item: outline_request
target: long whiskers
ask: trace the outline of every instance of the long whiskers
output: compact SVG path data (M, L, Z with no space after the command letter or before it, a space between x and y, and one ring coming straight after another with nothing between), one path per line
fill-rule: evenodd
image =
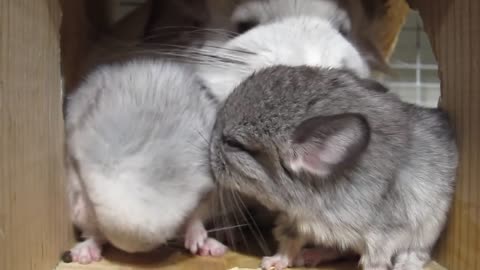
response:
M221 212L221 216L223 224L228 225L234 223L229 221L228 216L228 208L225 203L225 197L224 199L225 192L223 188L219 188L218 192L218 196ZM236 248L236 244L234 235L232 231L226 231L227 242L228 242L231 247L235 250Z
M160 26L162 27L157 27L151 28L151 32L167 33L171 32L172 33L177 33L181 31L185 33L211 33L228 36L229 37L233 37L237 35L238 35L238 33L227 29L217 28L208 28L193 26ZM149 35L144 38L152 38L152 36L153 35ZM156 34L153 37L154 38Z
M232 195L237 204L239 205L240 211L244 219L248 220L250 225L249 227L259 246L259 247L264 254L270 254L270 250L261 230L258 225L255 219L252 215L240 196L235 192L232 191ZM244 215L245 211L247 213L248 217L248 218ZM240 204L237 203L239 202Z
M250 224L249 224L247 219L246 221L244 214L243 215L243 210L238 203L238 202L233 190L230 190L231 194L231 197L235 207L237 208L235 210L234 208L233 214L235 221L235 222L239 223L239 220L237 216L237 212L239 212L243 218L247 223L249 228L250 228ZM242 239L246 248L249 249L249 242L242 231L240 231ZM236 210L238 211L235 211Z

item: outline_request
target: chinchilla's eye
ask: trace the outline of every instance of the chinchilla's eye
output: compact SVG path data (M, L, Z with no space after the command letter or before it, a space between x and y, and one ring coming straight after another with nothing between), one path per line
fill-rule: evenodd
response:
M340 28L339 31L340 34L344 37L348 37L349 35L348 31L344 28Z
M223 144L232 150L243 151L244 151L248 152L247 148L240 142L234 138L232 137L227 136L223 136L222 138Z
M258 22L251 20L247 21L241 21L237 23L236 30L239 34L242 34L246 32L254 27L258 25Z
M254 148L249 146L237 139L233 137L224 135L223 137L222 135L222 141L224 145L226 150L232 152L243 152L252 156L252 157L256 157L258 153L258 150Z

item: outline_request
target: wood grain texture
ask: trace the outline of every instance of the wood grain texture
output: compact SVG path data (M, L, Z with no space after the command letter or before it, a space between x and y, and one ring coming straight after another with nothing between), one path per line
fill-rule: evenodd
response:
M260 257L249 256L233 252L229 252L226 256L220 258L198 257L192 256L178 251L170 250L159 250L158 252L142 256L126 255L115 251L107 255L107 259L95 264L85 265L60 263L56 270L144 270L142 269L156 270L227 270L235 267L257 269L260 264ZM340 262L326 265L316 268L294 268L297 270L349 270L360 269L357 262L352 261L350 262ZM432 263L424 270L444 270L437 263Z
M25 0L0 0L0 162L0 270L35 270L52 269L56 265L60 251L69 246L70 227L66 213L63 186L63 132L60 65L59 33L61 14L58 0L29 1Z
M93 28L93 22L88 21L86 9L86 2L83 0L60 0L63 16L60 30L61 48L61 61L64 91L66 96L72 92L76 87L85 74L86 66L86 57L96 38Z
M418 8L438 61L442 92L441 105L449 114L456 130L458 143L461 153L455 197L447 228L444 235L439 244L436 257L439 262L450 270L461 270L480 269L480 142L479 138L480 132L480 62L480 0L437 0L434 5L431 1L422 0L412 1L412 6Z
M405 22L407 16L410 10L409 6L405 0L388 0L387 3L388 8L387 12L383 18L379 21L375 22L373 26L374 35L376 38L376 42L383 55L385 59L389 59L395 48L399 34Z

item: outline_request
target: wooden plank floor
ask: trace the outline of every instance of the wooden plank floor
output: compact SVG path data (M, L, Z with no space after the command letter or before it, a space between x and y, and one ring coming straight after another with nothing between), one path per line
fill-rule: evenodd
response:
M230 252L223 257L219 258L215 258L192 256L184 252L178 251L178 249L162 249L152 253L144 255L130 255L114 250L107 250L105 258L100 262L87 265L82 265L74 263L60 263L55 270L142 270L146 269L151 270L222 270L227 270L235 267L257 269L261 259L258 257L240 254L235 252ZM354 260L349 262L340 262L317 268L295 268L305 270L345 270L360 269ZM431 263L425 270L441 270L444 269L435 263Z

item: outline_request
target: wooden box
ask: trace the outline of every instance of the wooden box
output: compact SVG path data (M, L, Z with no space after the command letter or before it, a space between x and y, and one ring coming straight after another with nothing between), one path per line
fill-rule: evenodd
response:
M107 254L108 260L87 266L59 263L60 253L73 245L73 235L65 200L63 158L64 153L63 118L62 108L64 92L73 88L84 72L95 61L86 56L99 48L95 43L103 44L99 34L111 22L107 6L110 1L70 0L0 0L0 228L0 270L86 269L228 269L235 266L255 268L258 264L259 258L232 253L221 259L195 258L176 251L161 252L147 256L129 256L116 252ZM419 10L439 65L439 74L441 81L441 106L449 112L457 133L461 156L461 163L458 172L457 190L448 225L438 245L431 269L444 267L451 270L480 270L480 74L480 17L480 0L410 0L410 7ZM127 22L122 20L112 32L134 39L141 29L143 17L132 14ZM407 4L400 0L392 2L390 14L394 29L400 24ZM388 55L396 36L395 32L385 31L382 36L384 53ZM348 264L327 266L318 269L351 269L357 266ZM146 6L134 13L139 14L149 8Z

